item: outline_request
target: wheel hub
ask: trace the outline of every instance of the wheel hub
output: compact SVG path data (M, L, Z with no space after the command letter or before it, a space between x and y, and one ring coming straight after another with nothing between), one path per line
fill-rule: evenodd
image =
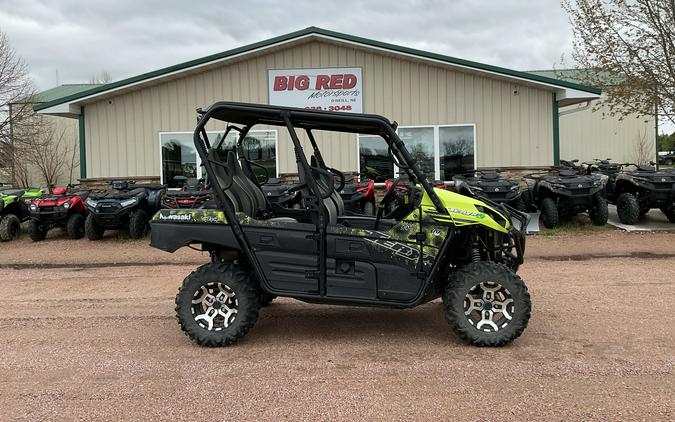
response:
M467 294L464 301L464 308L465 316L470 324L480 331L489 332L495 332L506 328L511 321L515 310L513 298L509 291L499 283L483 282L472 287Z
M230 326L235 321L238 310L238 300L235 294L231 288L225 284L218 282L210 282L203 285L194 293L192 301L192 314L195 321L200 326L205 329L212 331L219 331Z

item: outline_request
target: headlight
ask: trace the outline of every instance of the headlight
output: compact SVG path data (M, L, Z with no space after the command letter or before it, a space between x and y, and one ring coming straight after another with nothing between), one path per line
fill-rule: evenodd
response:
M69 208L71 204L70 201L65 202L62 206L63 206L63 208L67 209Z
M514 191L519 189L519 185L515 185L511 187L510 190Z
M97 201L91 199L87 199L86 202L87 205L92 207L96 207L97 203Z
M29 207L29 208L31 211L35 211L37 210L37 206L35 204L31 204Z
M119 204L123 207L126 207L134 204L138 201L135 199L128 199L130 200L123 201Z
M482 192L483 190L484 189L478 186L471 186L470 189L473 190L481 191Z

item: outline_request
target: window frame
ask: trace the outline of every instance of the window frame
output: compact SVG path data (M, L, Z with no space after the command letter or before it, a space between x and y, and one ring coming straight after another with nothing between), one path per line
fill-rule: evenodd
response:
M189 134L192 142L194 133L193 131L158 131L159 153L159 166L160 184L165 184L163 172L162 147L162 135L182 135ZM257 132L274 132L275 157L275 164L276 174L272 177L279 178L279 138L277 129L251 129L246 136L254 134ZM201 158L196 151L197 178L202 178L202 163ZM224 133L224 130L208 131L206 132L210 140L212 135L216 136ZM169 189L176 190L180 188L171 188Z
M477 140L476 123L454 123L452 124L426 125L402 125L397 127L396 132L399 136L399 130L402 129L429 128L433 128L434 146L433 144L434 156L434 180L440 180L441 173L440 154L440 129L450 127L471 127L473 132L473 156L474 168L477 168ZM360 152L360 138L361 134L356 134L356 164L357 172L361 173L360 163L361 159ZM398 177L400 173L400 169L396 165L392 163L394 168L394 177ZM377 183L378 186L385 184L383 183ZM448 182L448 180L443 180L443 182Z

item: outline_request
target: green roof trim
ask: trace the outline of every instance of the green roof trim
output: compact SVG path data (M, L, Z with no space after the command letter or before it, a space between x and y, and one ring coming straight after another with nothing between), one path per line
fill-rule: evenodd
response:
M35 102L49 102L86 91L95 88L102 86L102 84L65 84L37 93L34 97Z
M361 44L367 46L420 57L479 70L551 85L578 90L598 95L602 92L599 88L578 84L549 77L476 62L415 49L328 30L316 27L309 27L304 29L219 53L174 65L104 85L96 87L39 104L32 108L36 111L42 110L54 106L128 85L207 63L279 43L310 35L317 35L329 37L339 40Z

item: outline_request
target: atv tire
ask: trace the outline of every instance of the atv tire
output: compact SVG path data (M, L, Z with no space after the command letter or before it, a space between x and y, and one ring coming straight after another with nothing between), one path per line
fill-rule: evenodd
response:
M257 320L261 297L261 293L256 283L251 280L249 272L232 263L219 262L203 265L186 277L176 296L175 309L178 321L185 334L201 346L216 347L231 345L246 334L254 325Z
M608 209L607 200L600 194L593 195L591 207L589 210L589 216L593 224L597 226L603 226L607 223L608 219Z
M469 264L459 269L450 275L443 297L445 318L459 337L475 346L502 346L519 337L527 326L531 312L531 303L528 291L521 278L502 265L492 262L483 261Z
M85 219L83 215L77 213L70 215L67 221L67 232L70 238L75 240L80 239L85 236Z
M524 199L520 196L511 203L511 206L517 210L522 212L526 212L528 211L526 203Z
M28 233L31 239L35 242L44 240L46 238L48 231L42 224L35 220L31 219L28 224Z
M102 239L105 230L95 219L91 213L86 217L85 224L85 233L87 238L92 241L98 240Z
M632 225L637 223L639 219L640 215L640 208L638 204L637 200L633 194L629 193L622 193L617 199L616 205L617 209L617 213L620 221L624 224Z
M143 209L138 209L131 212L129 223L129 230L130 236L134 239L139 239L143 237L148 231L149 226L148 217L147 213Z
M19 219L16 215L12 214L8 214L0 217L0 241L9 241L17 239L19 237L21 230L21 223Z
M375 214L375 204L369 201L365 203L363 209L363 214L369 216L374 216Z
M668 219L670 223L675 223L675 204L671 204L670 206L666 207L661 207L660 209L663 213Z
M541 216L545 227L551 229L556 227L559 223L560 219L558 211L557 206L553 199L549 198L545 198L541 201L540 206Z

